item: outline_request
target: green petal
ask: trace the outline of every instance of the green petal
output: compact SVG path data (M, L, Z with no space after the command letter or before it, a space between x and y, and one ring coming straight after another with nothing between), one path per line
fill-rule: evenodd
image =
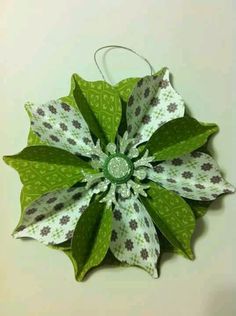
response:
M119 135L123 135L124 133L127 129L127 124L126 115L127 103L130 96L133 90L133 89L139 80L139 78L128 78L126 79L125 79L116 84L114 87L117 91L120 97L121 101L122 109L122 113L121 120L119 128Z
M168 122L162 126L155 132L147 143L146 147L150 152L158 160L163 160L172 159L178 157L195 150L203 145L207 140L210 135L218 131L217 125L213 124L201 124L196 120L190 117L182 117Z
M121 99L122 109L122 115L120 124L119 129L119 135L123 135L126 130L127 130L127 126L126 113L127 103L130 97L133 90L140 78L129 78L125 79L116 84L114 87L118 93ZM160 74L162 70L154 74L156 76Z
M139 77L132 77L130 78L124 79L117 83L114 87L117 91L118 92L121 99L127 103L130 96L134 88L137 83L141 78ZM165 68L164 68L152 75L154 76L158 76L162 73Z
M31 127L30 128L27 141L27 146L33 146L38 145L36 146L43 145L47 145L47 143L40 140L40 139L33 131ZM28 112L27 112L31 120L32 117L30 113ZM26 103L25 106L26 108Z
M26 148L18 154L11 156L6 156L3 158L6 163L18 171L22 182L24 186L21 195L21 200L22 210L28 205L42 195L55 190L69 187L77 182L83 180L83 172L93 172L89 164L70 153L61 149L47 146L32 146Z
M76 103L88 125L93 134L98 137L101 141L110 142L114 142L117 132L120 123L121 117L122 108L119 96L116 90L110 85L104 81L96 81L92 82L84 80L75 73L72 77L72 84L71 88L70 97L74 97Z
M191 208L194 215L196 219L197 219L204 216L206 213L212 201L198 201L186 199L185 200ZM186 255L177 248L173 247L173 246L158 230L158 234L160 243L161 253L167 252L171 253L175 253L180 255L184 255L186 258Z
M34 133L32 128L30 128L28 136L27 144L28 146L43 145L49 145L45 142L44 142ZM66 97L61 97L59 100L69 105L77 110L78 108L73 97L74 96L64 96ZM31 119L31 115L29 111L28 114Z
M28 146L43 145L47 145L46 142L41 141L39 137L33 132L32 128L30 128L28 136L27 144Z
M173 192L165 189L161 187L154 183L150 183L150 189L147 191L148 195L147 199L142 197L143 203L150 214L153 220L157 227L169 242L176 248L183 252L188 258L193 259L193 255L190 244L191 239L195 226L195 219L190 207L182 198Z
M191 208L194 214L196 219L201 217L205 215L209 207L212 202L213 201L199 201L195 200L185 199L185 200Z
M110 243L111 232L112 226L112 213L111 209L105 207L105 204L98 201L91 203L81 216L77 224L73 235L72 242L72 256L76 265L75 269L76 279L81 282L86 273L92 268L100 264L104 258L108 250Z
M131 94L133 89L139 80L141 78L128 78L126 79L125 79L116 84L114 87L118 92L121 98L121 99L127 103L129 98Z

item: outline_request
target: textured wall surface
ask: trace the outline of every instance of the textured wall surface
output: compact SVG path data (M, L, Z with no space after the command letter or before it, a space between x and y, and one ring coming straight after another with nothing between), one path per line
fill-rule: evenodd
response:
M29 125L23 105L26 101L42 102L68 94L71 74L75 72L90 80L101 79L93 61L93 53L96 48L109 44L121 44L135 49L149 59L157 70L163 66L168 66L173 74L175 88L183 96L193 115L198 119L219 124L220 132L213 140L215 155L227 178L231 183L236 184L235 152L236 90L235 46L236 4L235 0L167 0L69 0L0 0L0 69L1 87L0 91L1 155L16 153L24 147ZM208 316L235 315L236 278L235 273L236 258L235 251L235 195L230 195L215 202L204 219L199 221L194 239L195 262L191 262L181 257L168 255L163 258L161 276L158 280L153 279L145 272L137 268L120 268L100 269L94 273L83 283L75 283L71 263L62 253L51 250L34 241L23 242L13 239L10 235L17 222L20 211L19 196L21 185L16 172L0 162L1 174L1 205L0 236L1 244L0 275L0 314L5 316L72 315L155 315L170 316L175 315ZM129 53L117 50L99 59L108 71L109 78L114 82L126 77L147 74L149 69L141 60Z

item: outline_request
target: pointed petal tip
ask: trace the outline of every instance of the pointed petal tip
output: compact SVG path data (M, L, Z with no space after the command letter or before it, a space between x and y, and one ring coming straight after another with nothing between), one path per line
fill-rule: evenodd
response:
M35 105L31 102L26 102L24 105L24 107L27 113L29 113L32 109L34 106Z
M166 66L165 65L162 69L164 72L169 74L170 72L169 68Z
M192 252L188 254L187 257L189 260L193 261L195 258L195 256Z
M3 161L7 164L8 164L8 160L9 156L7 155L6 155L2 157Z
M24 229L19 230L20 226L17 226L13 231L11 234L12 237L16 239L21 239L19 238L27 237L26 235L25 237L23 233Z
M236 188L232 185L229 183L228 184L225 191L226 194L229 193L231 194L236 192Z
M73 73L71 76L71 82L75 83L73 84L77 84L77 83L76 79L79 78L80 78L78 74L77 73Z
M20 239L28 237L29 236L22 236L18 234L20 233L16 232L12 232L11 235L14 239Z
M155 266L152 274L150 272L150 274L154 279L158 279L159 277L158 271L156 267Z

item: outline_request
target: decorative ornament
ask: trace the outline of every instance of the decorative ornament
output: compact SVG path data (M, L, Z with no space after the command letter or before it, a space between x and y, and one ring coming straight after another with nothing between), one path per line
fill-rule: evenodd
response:
M158 277L157 266L160 253L167 251L174 251L190 259L194 258L190 245L197 218L204 215L210 203L222 194L234 192L234 188L223 178L216 163L207 150L207 142L209 137L219 130L215 124L202 123L186 114L184 100L172 87L167 67L158 72L141 78L128 78L113 86L105 81L88 82L75 73L72 77L70 94L42 105L26 104L26 109L30 117L31 127L28 139L28 146L19 154L4 157L5 162L17 170L23 184L21 195L22 214L19 223L13 233L14 238L30 237L53 248L62 250L72 261L75 270L76 280L81 281L90 269L103 263L114 261L143 268L154 277ZM150 63L145 59L151 69Z

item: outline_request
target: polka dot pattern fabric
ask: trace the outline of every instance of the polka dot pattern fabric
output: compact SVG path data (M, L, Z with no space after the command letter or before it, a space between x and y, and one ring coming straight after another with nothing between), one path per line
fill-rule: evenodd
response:
M169 77L169 70L165 68L156 75L151 76L147 76L138 81L128 101L127 108L127 117L129 137L136 137L139 143L147 141L158 128L169 121L184 116L185 107L184 106L184 102L181 96L175 91L171 85Z
M85 191L81 192L81 188L71 187L73 188L55 191L44 195L31 204L25 211L23 219L20 225L16 229L12 235L16 238L29 237L35 239L44 244L59 244L71 238L75 227L81 215L87 207L93 194L92 190Z
M156 267L157 261L160 251L159 243L155 228L151 218L145 208L136 197L133 196L129 198L118 202L113 211L113 216L111 240L110 249L114 255L119 261L138 266L144 269L154 277L158 277Z
M227 193L231 193L235 191L232 185L231 185L225 181L220 172L218 166L210 155L200 152L193 152L193 153L185 155L179 158L163 162L155 166L154 169L148 169L148 175L149 179L158 183L168 190L174 191L181 196L189 199L207 201L216 199L220 194Z
M51 101L47 103L39 106L34 105L30 103L26 104L26 109L29 114L31 121L31 127L34 132L42 141L51 146L61 148L77 155L82 155L88 157L90 157L91 146L93 143L87 124L81 114L73 108L65 103L57 101Z

